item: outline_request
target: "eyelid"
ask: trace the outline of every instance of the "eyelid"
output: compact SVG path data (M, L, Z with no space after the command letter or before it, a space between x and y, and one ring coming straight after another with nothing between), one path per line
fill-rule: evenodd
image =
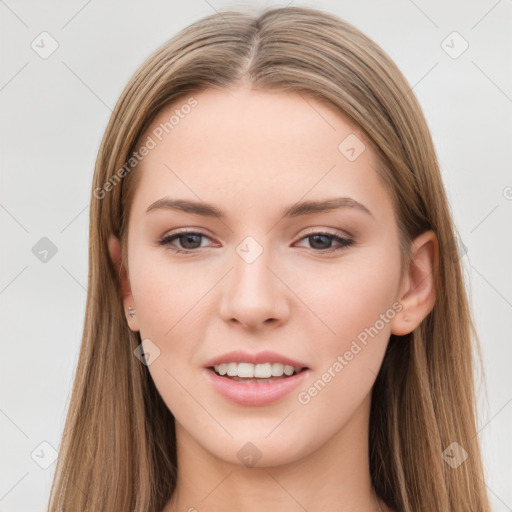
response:
M311 228L306 228L306 232L302 232L301 238L313 234L326 234L334 236L338 236L344 238L351 241L354 237L347 232L336 228L329 228L313 227Z

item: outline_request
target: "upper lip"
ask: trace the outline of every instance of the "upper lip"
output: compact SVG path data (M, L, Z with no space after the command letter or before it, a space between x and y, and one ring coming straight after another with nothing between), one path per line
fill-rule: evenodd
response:
M301 362L271 351L263 351L256 353L250 353L239 350L226 353L213 358L205 363L206 368L215 366L224 363L237 362L235 363L246 362L255 364L262 363L281 363L289 366L307 368L307 365Z

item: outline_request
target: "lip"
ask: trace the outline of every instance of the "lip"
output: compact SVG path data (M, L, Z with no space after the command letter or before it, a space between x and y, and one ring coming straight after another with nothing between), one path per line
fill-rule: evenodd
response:
M299 361L297 361L282 355L271 351L263 351L253 354L239 350L235 351L232 351L216 357L208 361L204 366L206 368L212 367L224 363L237 362L235 363L246 362L255 364L262 363L280 363L291 366L307 368L307 365Z
M224 397L240 405L249 406L265 406L277 401L287 395L304 381L307 375L309 375L309 369L305 369L298 373L289 377L276 380L272 382L250 383L235 381L225 377L217 375L213 369L209 368L204 368L203 373L212 385L215 390ZM236 361L231 358L230 362L242 362L244 361L251 362L246 359L242 361ZM273 362L281 362L274 359ZM214 361L222 359L218 358Z

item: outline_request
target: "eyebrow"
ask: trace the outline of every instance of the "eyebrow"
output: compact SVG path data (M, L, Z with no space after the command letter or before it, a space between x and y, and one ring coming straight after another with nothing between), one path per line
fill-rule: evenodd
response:
M281 214L284 218L292 218L314 214L323 212L327 212L342 208L351 208L365 213L371 216L374 216L367 207L353 199L348 197L342 197L324 200L308 201L299 202L284 209ZM180 211L187 213L208 217L222 219L226 219L226 213L214 206L206 203L191 200L175 199L164 197L151 204L147 209L146 213L160 209Z

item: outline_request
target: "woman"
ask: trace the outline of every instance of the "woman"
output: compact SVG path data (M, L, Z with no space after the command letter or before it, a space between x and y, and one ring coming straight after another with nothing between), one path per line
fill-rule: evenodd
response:
M120 97L107 128L96 163L91 199L88 301L81 352L50 503L49 510L156 511L303 510L356 511L489 511L475 424L472 342L478 348L457 253L456 235L429 130L411 88L390 58L369 38L336 16L313 9L294 7L267 10L259 15L228 10L193 23L155 52L134 75Z

